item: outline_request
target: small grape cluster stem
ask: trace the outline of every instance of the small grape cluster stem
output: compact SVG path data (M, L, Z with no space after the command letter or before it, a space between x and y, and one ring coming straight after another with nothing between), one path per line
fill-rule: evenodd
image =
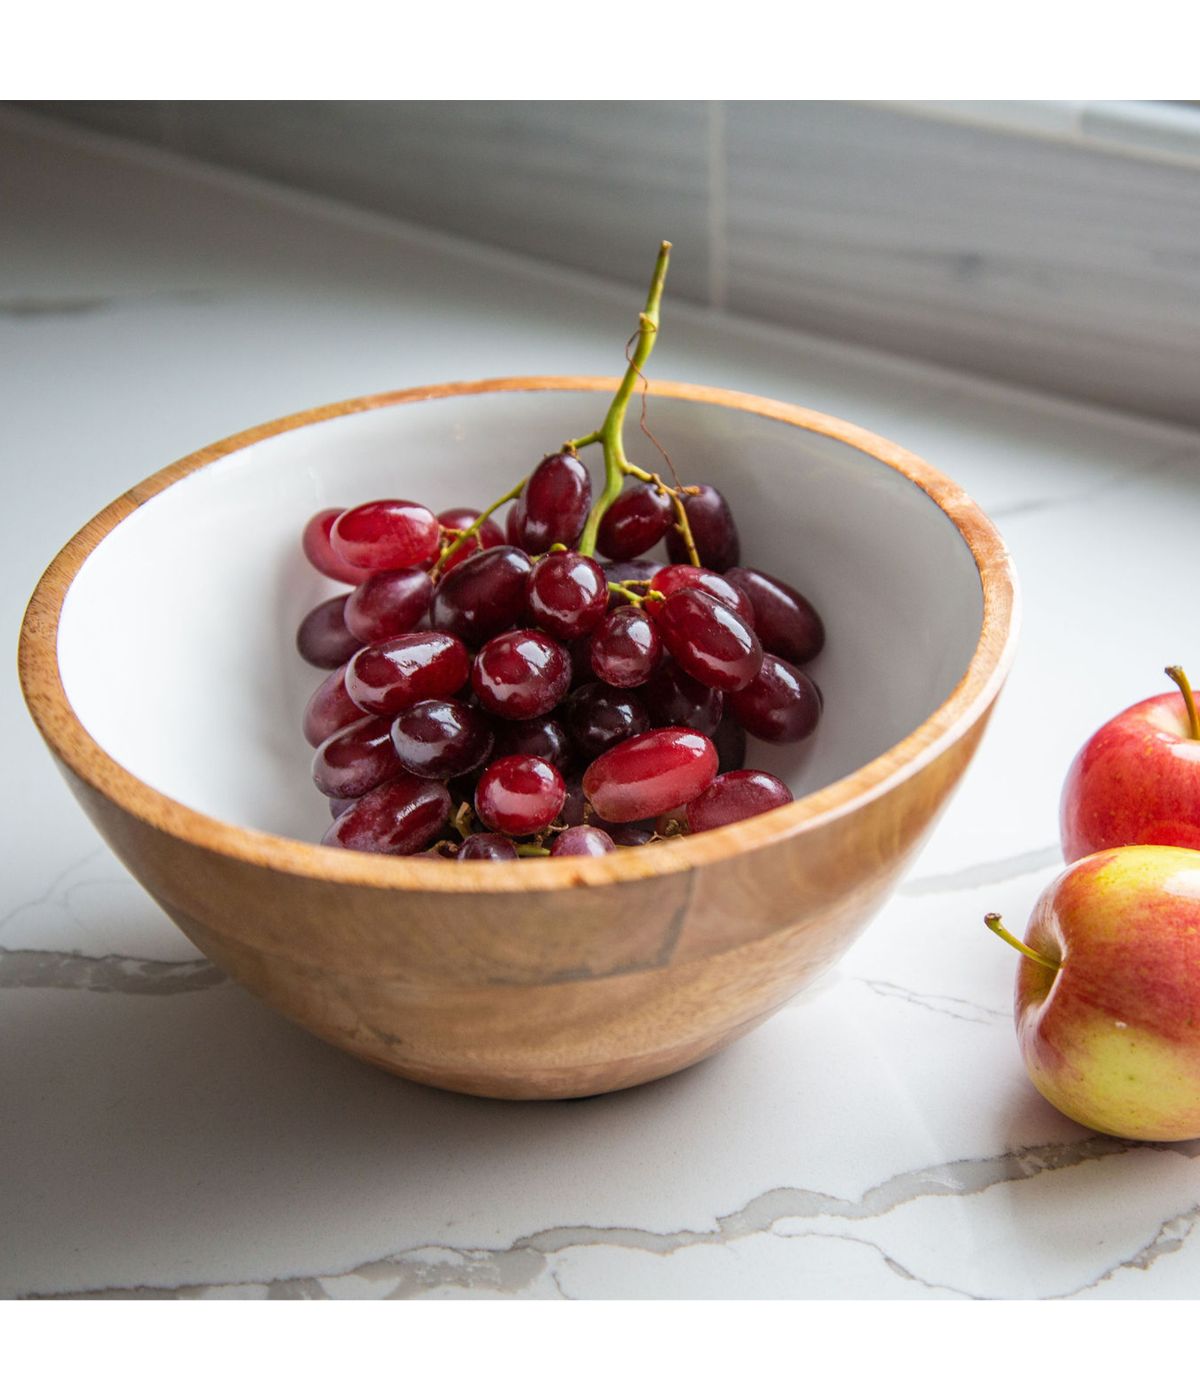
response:
M577 457L582 448L599 443L603 448L606 481L588 516L576 552L594 557L601 520L621 492L626 476L640 480L671 500L675 518L674 527L682 538L691 563L699 567L700 561L685 507L685 497L698 494L698 487L668 485L659 474L648 471L627 460L623 440L626 411L634 390L655 343L660 325L661 302L672 244L664 240L659 251L645 306L639 317L639 327L625 373L600 428L581 437L563 442L561 450ZM525 478L488 507L463 531L444 530L444 544L430 573L435 582L461 547L476 535L498 508L519 497L529 478ZM640 595L610 583L610 589L637 606L653 594Z

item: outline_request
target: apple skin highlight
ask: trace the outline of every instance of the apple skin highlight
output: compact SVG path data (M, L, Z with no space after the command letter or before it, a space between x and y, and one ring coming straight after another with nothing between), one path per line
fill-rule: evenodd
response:
M1023 956L1016 978L1015 1015L1019 1044L1032 1082L1050 1103L1080 1124L1111 1135L1147 1141L1178 1141L1200 1136L1200 853L1176 847L1140 846L1097 853L1072 865L1045 890L1030 918L1024 942L1033 950L1061 964L1056 972Z
M1200 743L1191 737L1187 710L1181 693L1164 693L1130 706L1104 725L1084 744L1072 763L1063 790L1060 811L1060 831L1065 861L1072 862L1097 851L1128 845L1166 845L1200 849Z

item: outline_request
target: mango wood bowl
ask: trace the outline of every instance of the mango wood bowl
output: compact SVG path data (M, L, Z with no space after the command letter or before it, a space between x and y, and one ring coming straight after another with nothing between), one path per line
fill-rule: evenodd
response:
M813 668L827 702L816 736L789 749L751 745L748 762L784 776L800 800L735 826L596 859L461 863L355 854L316 845L330 818L311 782L299 715L319 676L294 653L299 618L341 587L314 574L297 547L303 522L319 508L390 495L424 500L436 509L491 501L549 450L599 424L615 380L550 378L439 385L335 404L243 432L162 470L101 511L56 557L36 589L21 632L20 673L29 709L79 803L133 875L202 952L266 1002L327 1041L406 1078L474 1094L510 1098L566 1098L638 1085L695 1063L751 1029L832 964L886 898L969 763L1011 662L1015 631L1014 575L998 532L957 486L906 451L862 429L805 408L710 388L658 382L650 391L650 423L685 479L714 483L733 501L747 562L793 581L823 612L830 641Z

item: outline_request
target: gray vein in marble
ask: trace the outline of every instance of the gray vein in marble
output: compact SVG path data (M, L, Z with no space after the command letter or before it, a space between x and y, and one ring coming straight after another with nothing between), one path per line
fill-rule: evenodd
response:
M902 897L917 897L977 889L1006 882L1024 875L1038 872L1062 863L1061 849L1056 845L1017 854L994 861L980 863L957 870L907 881L900 886L897 892Z
M205 959L174 961L132 958L119 955L92 956L35 949L0 949L0 990L25 989L50 989L161 995L198 991L225 984L229 981L227 974Z
M220 294L210 289L194 288L183 288L127 295L25 296L0 299L0 317L16 320L30 320L61 317L83 316L121 306L142 305L148 302L161 302L190 304L207 302L218 299Z
M777 1187L758 1194L743 1207L716 1219L713 1230L656 1231L632 1226L557 1226L538 1231L498 1248L464 1248L425 1244L376 1259L337 1274L318 1274L275 1279L200 1283L175 1287L138 1286L28 1296L86 1299L131 1298L207 1298L239 1296L278 1298L328 1298L353 1295L400 1299L418 1297L437 1288L478 1288L515 1297L553 1270L553 1257L572 1249L606 1246L666 1256L694 1246L718 1246L776 1230L786 1221L825 1218L848 1220L872 1220L923 1197L973 1197L1001 1184L1025 1180L1138 1149L1200 1157L1200 1142L1149 1144L1096 1135L1078 1142L1031 1145L986 1158L964 1159L900 1173L852 1200L800 1187ZM1173 1247L1169 1220L1136 1258L1145 1257L1145 1268ZM961 1289L916 1275L878 1250L886 1262L900 1274L930 1288ZM1112 1267L1143 1267L1132 1260Z
M961 998L943 994L923 993L882 979L856 978L878 995L901 999L921 1008L959 1020L980 1024L995 1024L999 1022L1009 1022L1012 1011L990 1007Z
M1146 484L1147 479L1174 475L1179 468L1196 470L1197 458L1195 450L1190 448L1173 449L1143 466L1128 468L1089 480L1086 486L1079 490L1056 496L1034 497L999 506L989 512L994 520L1006 520L1016 516L1025 516L1074 505L1089 505L1098 498Z

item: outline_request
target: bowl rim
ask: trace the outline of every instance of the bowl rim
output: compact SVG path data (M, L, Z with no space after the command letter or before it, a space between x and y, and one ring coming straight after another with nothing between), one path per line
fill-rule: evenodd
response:
M227 822L192 809L131 774L94 740L67 699L58 662L58 630L64 597L88 557L122 521L149 500L196 471L266 439L335 418L434 399L512 392L616 392L616 377L536 376L451 382L375 394L316 407L249 428L185 456L141 481L103 508L68 541L45 570L26 609L19 640L18 669L27 706L48 748L79 780L140 822L214 853L282 873L329 882L413 892L529 892L618 885L631 880L695 871L743 852L779 844L875 800L927 765L969 731L994 701L1012 665L1020 607L1015 572L1008 550L995 526L962 488L911 452L859 426L815 410L737 391L670 381L650 381L648 395L731 409L788 424L847 444L902 475L921 489L956 527L976 563L984 598L979 640L967 667L949 696L913 731L863 766L792 803L729 826L679 840L617 850L601 860L582 858L493 863L401 859L336 849Z

